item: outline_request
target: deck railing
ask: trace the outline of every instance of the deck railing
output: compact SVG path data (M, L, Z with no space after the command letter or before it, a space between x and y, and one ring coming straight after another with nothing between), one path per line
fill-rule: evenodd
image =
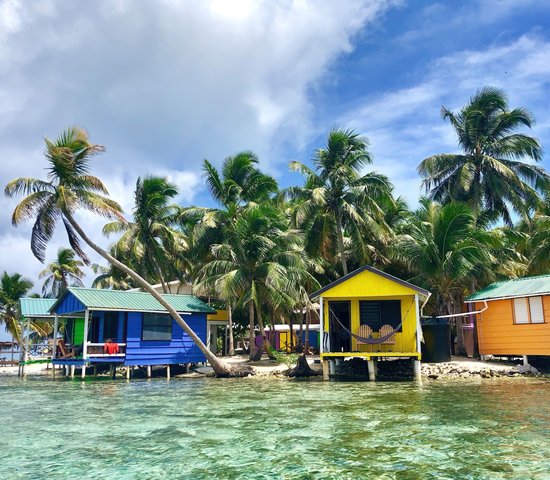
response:
M99 343L87 342L87 357L101 358L102 357L118 357L125 356L126 343L117 343L119 349L119 353L115 354L111 354L105 353L104 347L105 343Z

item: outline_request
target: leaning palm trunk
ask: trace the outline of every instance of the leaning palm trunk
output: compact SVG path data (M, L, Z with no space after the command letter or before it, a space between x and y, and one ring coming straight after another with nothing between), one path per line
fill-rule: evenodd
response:
M243 376L253 373L253 369L249 366L232 366L224 362L211 352L193 330L183 319L179 314L149 283L133 270L115 258L91 240L72 216L71 212L66 210L64 213L69 223L84 241L96 252L117 268L137 282L143 289L154 297L168 312L172 317L182 328L199 348L206 358L214 370L215 374L219 377L236 376Z

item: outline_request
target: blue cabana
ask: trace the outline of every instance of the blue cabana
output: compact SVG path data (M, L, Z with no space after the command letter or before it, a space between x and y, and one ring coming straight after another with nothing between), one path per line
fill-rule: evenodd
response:
M53 359L54 365L66 365L82 367L82 375L85 376L85 366L102 363L117 364L127 366L141 366L186 364L206 361L204 355L191 339L158 302L149 293L133 291L118 291L70 287L60 299L50 309L55 318L54 329L57 333L60 320L65 322L65 343L67 350ZM169 302L180 314L202 341L206 343L207 315L216 311L195 296L187 295L166 294L162 297Z

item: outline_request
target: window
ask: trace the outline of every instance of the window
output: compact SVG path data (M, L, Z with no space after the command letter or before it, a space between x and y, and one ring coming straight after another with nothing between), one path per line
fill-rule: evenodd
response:
M360 301L360 325L368 325L372 330L376 332L380 330L381 326L386 325L396 328L401 322L401 302L398 300L387 300L383 301Z
M513 300L514 314L514 321L516 324L541 323L545 323L542 297L538 296L537 297L521 298L517 298Z
M143 317L142 336L142 340L147 341L169 341L172 337L172 318L166 314L156 314L144 313Z

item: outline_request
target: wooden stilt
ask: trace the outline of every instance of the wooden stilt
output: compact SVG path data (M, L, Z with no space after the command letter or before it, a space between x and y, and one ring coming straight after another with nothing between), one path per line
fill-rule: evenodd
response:
M376 378L378 375L378 363L379 359L378 358L374 358L373 360L374 372Z
M322 363L323 380L326 381L328 381L330 377L329 370L329 361L327 360L323 360Z
M70 374L71 378L74 378L75 374L75 365L71 365L70 368Z
M93 369L93 373L94 377L97 377L97 364L94 364Z
M528 361L528 357L527 355L523 355L523 364L524 366L529 365Z
M329 360L329 374L331 375L335 375L336 371L336 362L333 360Z
M85 379L86 373L86 364L84 364L82 365L81 378L84 379Z
M186 373L189 373L190 369L190 364L188 363L186 363Z
M152 374L152 370L151 365L148 365L147 368L147 378L151 378Z
M421 381L421 364L420 360L416 359L413 359L413 364L414 374L415 380Z
M126 370L126 379L129 380L130 380L131 374L131 368L129 365Z
M167 365L166 376L167 376L167 380L170 380L171 376L170 365Z
M368 365L368 371L369 381L375 381L376 379L376 374L375 370L374 361L371 359L367 361Z
M109 366L109 373L111 378L114 379L116 375L116 369L114 368L114 364L110 363Z

